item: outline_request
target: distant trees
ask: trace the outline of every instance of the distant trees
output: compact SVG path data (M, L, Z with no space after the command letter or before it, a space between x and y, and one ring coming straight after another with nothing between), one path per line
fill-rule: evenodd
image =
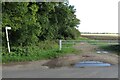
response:
M48 3L42 2L3 2L2 5L2 30L3 46L5 42L6 44L5 35L5 26L9 26L12 27L12 31L11 29L9 36L10 35L11 44L16 46L21 45L23 46L28 45L35 44L39 42L39 41L48 40L65 39L76 39L80 34L80 32L74 27L77 27L78 24L80 24L80 20L76 18L74 6L68 5L67 3L63 3L59 2L60 3L50 2L46 2Z

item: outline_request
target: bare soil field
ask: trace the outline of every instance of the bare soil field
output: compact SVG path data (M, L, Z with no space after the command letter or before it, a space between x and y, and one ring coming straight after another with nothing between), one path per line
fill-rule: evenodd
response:
M118 40L120 36L117 34L81 34L82 37L86 37L91 39L100 40Z

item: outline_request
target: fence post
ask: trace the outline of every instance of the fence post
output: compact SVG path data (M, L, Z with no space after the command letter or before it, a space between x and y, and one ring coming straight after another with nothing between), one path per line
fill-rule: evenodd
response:
M12 27L7 27L5 28L6 32L6 37L7 41L8 51L10 54L10 48L8 35L8 30L12 29L10 28Z
M63 49L62 48L62 40L59 40L59 50Z

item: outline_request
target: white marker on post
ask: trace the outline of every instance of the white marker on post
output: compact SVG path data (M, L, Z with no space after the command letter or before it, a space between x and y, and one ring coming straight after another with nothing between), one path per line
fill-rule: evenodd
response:
M12 27L8 27L4 28L6 29L6 37L7 41L8 51L10 54L10 48L8 35L8 30L12 29L10 28Z

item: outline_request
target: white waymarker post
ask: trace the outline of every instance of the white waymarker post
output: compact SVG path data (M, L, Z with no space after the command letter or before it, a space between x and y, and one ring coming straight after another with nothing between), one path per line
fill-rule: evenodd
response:
M8 30L12 29L10 28L12 27L8 27L4 28L6 29L6 37L7 41L8 51L10 54L10 48L8 35Z
M61 50L62 46L62 40L59 40L59 50Z

